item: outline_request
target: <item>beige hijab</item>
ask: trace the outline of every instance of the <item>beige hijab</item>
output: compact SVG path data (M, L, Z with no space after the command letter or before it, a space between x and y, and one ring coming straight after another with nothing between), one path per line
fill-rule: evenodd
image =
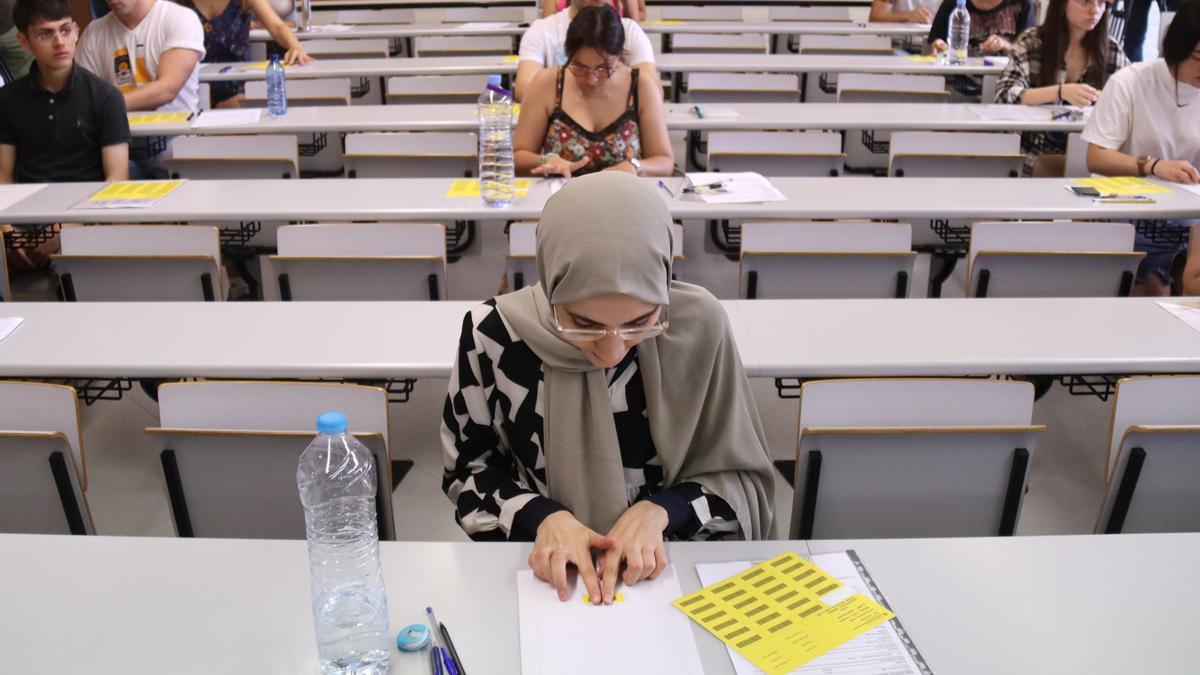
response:
M734 509L744 537L758 539L772 537L773 478L765 437L724 309L712 295L700 287L671 281L672 237L670 212L652 184L621 172L601 172L572 179L546 203L537 231L537 263L541 284L499 297L498 308L510 327L544 363L544 447L549 495L567 506L580 521L602 534L607 532L628 506L625 478L605 373L555 332L551 304L571 303L603 294L622 293L651 304L664 305L670 325L666 333L637 345L637 360L642 377L652 438L664 471L664 485L695 482L722 498Z

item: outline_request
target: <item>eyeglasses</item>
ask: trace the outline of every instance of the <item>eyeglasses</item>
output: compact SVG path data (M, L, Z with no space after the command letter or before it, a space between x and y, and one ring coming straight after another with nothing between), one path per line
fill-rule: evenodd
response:
M553 310L556 331L562 337L570 342L581 343L590 343L600 341L609 335L613 335L624 341L636 341L655 337L665 332L669 325L669 321L663 320L650 326L612 329L602 328L595 329L565 328L561 325L557 305Z
M45 44L52 42L56 35L60 37L64 40L69 40L76 31L76 24L72 21L62 25L56 30L51 29L41 30L32 35L31 38L36 41Z
M594 74L596 78L601 80L609 78L618 67L614 64L606 64L594 67L589 67L572 61L567 66L575 76L579 78L586 78Z

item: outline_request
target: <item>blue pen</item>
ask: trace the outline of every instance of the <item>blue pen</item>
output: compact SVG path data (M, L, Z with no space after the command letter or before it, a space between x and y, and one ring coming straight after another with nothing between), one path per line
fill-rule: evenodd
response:
M229 72L232 68L232 66L223 66L219 71L219 73L224 73Z
M438 639L438 623L431 607L427 606L426 610L427 614L427 619L430 627L431 637L433 641L433 648L441 657L443 661L447 675L459 675L456 665L448 652L441 644L442 641Z
M667 186L663 180L658 180L658 186L667 192L673 198L675 197L675 193Z

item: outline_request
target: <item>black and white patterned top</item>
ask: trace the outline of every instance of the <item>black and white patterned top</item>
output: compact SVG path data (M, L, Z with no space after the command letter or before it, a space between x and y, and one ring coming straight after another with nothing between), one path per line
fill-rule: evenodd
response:
M549 498L543 449L544 417L543 363L504 320L492 299L466 314L443 414L442 441L445 458L443 489L456 507L456 519L473 540L533 540L543 518L567 507ZM664 535L672 539L713 539L742 536L736 516L726 501L692 482L663 486L663 471L652 440L635 346L618 366L606 371L618 440L623 462L629 504L646 499L666 508L670 520Z

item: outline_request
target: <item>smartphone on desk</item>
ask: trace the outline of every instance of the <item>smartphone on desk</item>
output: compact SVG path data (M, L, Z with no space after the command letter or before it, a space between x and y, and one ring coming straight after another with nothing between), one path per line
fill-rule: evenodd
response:
M1085 186L1071 186L1070 188L1072 192L1078 196L1084 197L1099 198L1101 194L1097 188Z

